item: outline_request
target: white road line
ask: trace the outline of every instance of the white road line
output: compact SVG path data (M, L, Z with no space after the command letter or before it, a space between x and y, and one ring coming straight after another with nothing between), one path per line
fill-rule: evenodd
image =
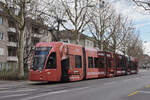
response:
M123 82L128 82L130 80L123 80Z
M138 78L134 78L137 80L141 80L141 78L137 77Z
M20 92L33 91L37 89L25 89L23 90L17 90L11 91L13 90L8 90L0 91L0 93L8 93L12 92L10 93Z
M12 82L14 81L10 82L12 81L9 82L4 84L0 84L0 88L3 87L16 86L21 86L25 84L25 82Z
M113 84L116 84L116 82L112 81L114 82L109 82L104 84L104 86L108 86L109 84L109 86Z
M122 81L129 81L134 80L132 78L130 79L125 79Z
M15 94L11 95L1 96L0 99L2 99L12 97L16 97L28 95L29 94Z
M143 93L150 94L150 91L140 91L138 92Z
M89 88L90 87L82 87L84 88L79 88L67 90L63 90L51 92L45 93L35 96L29 97L22 99L20 100L29 100L34 99L40 97L46 96L49 95L62 93L74 91L81 90Z
M0 90L4 90L9 89L9 88L0 87Z
M5 87L9 87L12 86L10 87L15 86L20 86L20 84L4 84L6 85L1 85L0 88Z

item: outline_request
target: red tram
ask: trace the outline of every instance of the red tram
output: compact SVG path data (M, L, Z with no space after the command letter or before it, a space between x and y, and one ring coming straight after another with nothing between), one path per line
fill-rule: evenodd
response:
M33 52L33 57L30 71L29 80L34 81L77 81L85 79L99 78L119 76L120 75L125 75L128 71L131 74L137 73L138 69L137 67L138 62L137 59L132 60L130 59L128 65L128 59L127 57L109 52L99 51L97 49L91 48L86 48L78 45L62 43L63 42L50 42L48 43L40 43L36 44L34 54Z
M129 57L128 71L128 74L134 74L138 73L138 62L137 58L133 57Z
M128 62L128 58L126 56L118 54L115 54L115 61L114 61L116 64L116 76L126 75L127 74Z

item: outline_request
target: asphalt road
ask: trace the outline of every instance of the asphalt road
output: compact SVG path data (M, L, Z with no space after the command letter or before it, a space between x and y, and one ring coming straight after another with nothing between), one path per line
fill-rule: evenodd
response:
M150 100L150 70L144 71L143 70L139 72L139 74L124 76L111 78L97 79L88 80L76 82L68 83L44 83L24 81L18 81L20 82L12 81L0 81L0 100Z

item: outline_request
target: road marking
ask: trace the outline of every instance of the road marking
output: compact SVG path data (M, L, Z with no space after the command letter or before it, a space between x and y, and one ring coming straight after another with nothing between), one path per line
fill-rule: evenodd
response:
M4 84L6 85L1 85L0 88L5 87L16 86L20 86L20 84Z
M12 93L16 92L20 92L33 91L37 89L25 89L23 90L17 90L11 91L13 90L8 90L0 91L0 93L7 93L11 92Z
M134 92L133 92L129 94L128 95L128 96L132 96L138 94L139 92L140 91L136 91Z
M57 94L69 92L74 91L81 90L89 88L90 87L82 87L84 88L79 88L67 90L63 90L51 92L45 93L35 96L29 97L22 99L20 100L29 100L34 99L40 97L47 96L48 95Z
M134 79L139 80L142 79L138 77Z
M111 84L116 84L116 82L112 81L114 82L109 82L104 84L104 86L113 85Z
M11 95L1 96L0 99L4 98L15 97L29 95L27 94L15 94Z
M0 84L0 88L3 87L16 86L21 86L25 84L25 82L17 82L12 81L2 84Z
M140 91L138 92L143 93L150 94L150 91Z
M129 81L134 80L132 78L130 79L125 79L122 81Z
M145 88L150 88L150 84L149 84L145 86L147 87Z
M0 90L4 90L9 89L9 88L0 87Z

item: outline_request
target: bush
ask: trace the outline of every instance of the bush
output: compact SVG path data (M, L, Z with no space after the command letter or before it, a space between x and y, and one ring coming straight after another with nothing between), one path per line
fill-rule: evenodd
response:
M5 70L0 71L0 80L24 80L28 79L28 72L25 72L25 76L21 78L18 77L18 71L7 70L3 69Z

